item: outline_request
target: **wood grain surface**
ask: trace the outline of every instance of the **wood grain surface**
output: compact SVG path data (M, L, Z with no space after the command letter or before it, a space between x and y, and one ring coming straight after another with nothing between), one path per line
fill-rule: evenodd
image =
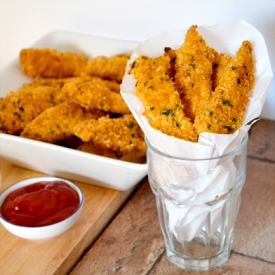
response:
M20 275L40 275L53 274L58 275L67 274L77 262L86 249L87 250L116 213L127 198L132 190L121 192L113 190L76 182L83 192L85 200L83 210L78 221L71 229L56 237L42 240L28 240L20 238L11 234L1 225L0 228L0 274L11 275L19 274ZM1 188L1 192L10 185L20 180L30 177L40 176L44 174L20 168L13 165L0 157L0 171L2 175Z

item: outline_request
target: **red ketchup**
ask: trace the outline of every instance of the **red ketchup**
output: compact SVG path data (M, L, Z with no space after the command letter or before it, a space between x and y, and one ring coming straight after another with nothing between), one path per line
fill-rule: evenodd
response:
M1 213L3 218L13 224L30 227L50 225L65 219L74 213L80 204L80 200L76 191L72 189L69 185L62 181L56 180L58 181L43 181L22 187L10 193L5 199L1 207Z

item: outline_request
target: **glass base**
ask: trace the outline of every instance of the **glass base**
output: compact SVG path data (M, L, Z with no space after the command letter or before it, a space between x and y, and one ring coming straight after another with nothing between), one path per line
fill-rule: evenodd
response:
M190 270L208 270L215 267L219 266L225 263L228 259L230 254L230 250L226 250L220 254L214 257L206 259L198 259L186 258L180 257L174 253L168 248L166 246L166 253L169 260L174 264L178 266L183 269Z

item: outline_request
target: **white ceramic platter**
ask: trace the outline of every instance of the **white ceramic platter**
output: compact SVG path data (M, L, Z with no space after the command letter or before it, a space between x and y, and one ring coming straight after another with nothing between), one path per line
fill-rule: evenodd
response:
M48 174L99 186L123 191L132 188L147 175L147 164L137 164L108 158L77 151L73 149L65 148L60 146L0 133L0 155L14 164L18 166ZM64 31L54 31L42 37L30 47L42 48L45 47L54 48L63 51L67 51L76 52L84 54L90 58L99 55L103 55L108 56L124 52L130 53L134 51L138 43L134 42L111 39ZM17 58L3 70L0 75L0 97L4 97L9 91L16 91L22 84L30 81L29 77L23 75Z

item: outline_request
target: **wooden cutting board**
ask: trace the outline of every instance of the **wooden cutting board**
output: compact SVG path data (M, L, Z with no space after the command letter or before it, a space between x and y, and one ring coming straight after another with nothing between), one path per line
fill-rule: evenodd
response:
M0 224L0 274L11 275L19 274L22 275L36 275L54 274L56 275L67 274L77 262L83 253L94 241L112 218L120 208L132 191L132 190L123 192L76 182L82 190L84 195L85 200L82 213L76 224L70 229L64 233L53 238L41 240L28 240L20 238L11 234ZM2 177L0 188L1 192L10 185L20 180L30 177L40 176L44 174L17 167L0 157L0 170Z

